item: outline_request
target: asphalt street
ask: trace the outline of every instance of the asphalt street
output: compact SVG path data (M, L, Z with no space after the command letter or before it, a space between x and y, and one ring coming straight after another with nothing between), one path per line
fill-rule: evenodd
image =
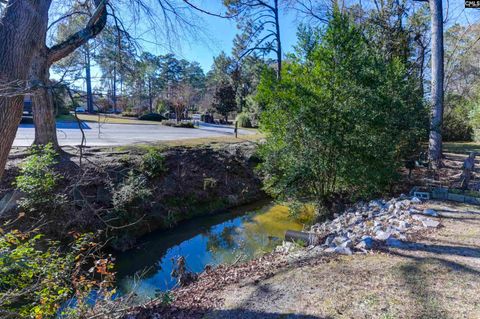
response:
M178 128L161 125L123 124L115 124L88 122L83 122L83 127L86 139L86 145L93 146L125 145L139 143L147 143L159 141L167 141L187 139L226 136L233 136L234 132L232 127L202 123L199 128L194 129L186 128ZM82 134L77 123L71 122L57 122L57 134L60 145L80 145L82 138ZM13 146L30 146L34 139L34 128L33 124L20 124ZM238 135L252 134L248 131L239 129Z

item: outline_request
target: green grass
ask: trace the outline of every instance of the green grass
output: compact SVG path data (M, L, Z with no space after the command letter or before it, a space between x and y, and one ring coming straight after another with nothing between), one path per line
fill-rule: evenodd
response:
M103 114L77 114L78 118L83 121L90 122L96 122L116 124L141 124L160 125L162 122L140 120L133 118L127 118L118 116Z
M107 114L82 114L78 113L77 116L81 121L90 122L110 123L115 124L153 124L157 125L161 124L160 122L152 121L139 120L135 118L129 118L123 117ZM73 114L66 115L60 115L55 118L59 121L68 122L76 122L77 120Z
M66 114L68 115L58 115L56 118L57 121L68 122L74 122L76 121L75 117L71 114Z
M463 155L468 154L473 151L476 152L480 153L480 142L444 142L443 145L443 151L446 153L462 154Z
M171 147L195 147L207 145L215 145L232 144L244 142L249 141L259 141L265 137L261 134L253 134L249 135L240 135L236 138L232 136L225 136L202 138L198 138L186 139L171 141L164 141L155 143L147 144L138 144L123 146L121 146L114 148L118 151L132 151L138 150L143 151L147 151L151 149L158 149L162 150Z

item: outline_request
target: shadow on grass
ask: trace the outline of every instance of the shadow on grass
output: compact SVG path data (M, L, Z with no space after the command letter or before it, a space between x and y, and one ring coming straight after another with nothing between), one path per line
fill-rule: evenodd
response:
M411 255L405 252L412 251L420 251L443 255L454 255L480 258L480 248L458 246L423 244L408 242L402 242L401 250L388 251L390 254L408 259L408 263L399 267L404 281L409 290L413 300L415 300L419 309L415 315L415 318L448 318L446 312L442 309L442 305L438 303L436 293L429 288L429 281L435 281L435 272L428 268L429 265L438 264L453 271L468 274L475 276L480 276L480 271L476 269L458 262L438 257L426 257Z
M416 318L448 318L438 303L435 293L429 289L427 271L425 268L428 264L428 260L414 260L400 267L400 272L412 298L418 307L417 313L413 316Z
M204 317L206 319L329 319L332 317L321 317L309 315L295 314L291 314L269 313L261 311L255 311L243 309L235 309L233 310L214 310Z
M159 314L160 318L179 319L260 319L333 319L333 317L323 317L303 314L285 313L270 312L240 308L232 309L218 309L210 310L202 306L184 307L177 307L173 308L168 306L163 306L159 308L140 312L135 315L135 319L145 319L158 318Z
M426 244L407 241L400 241L395 244L395 248L398 248L405 251L421 251L435 254L440 255L455 255L459 256L468 257L480 258L480 248L466 246L446 245Z

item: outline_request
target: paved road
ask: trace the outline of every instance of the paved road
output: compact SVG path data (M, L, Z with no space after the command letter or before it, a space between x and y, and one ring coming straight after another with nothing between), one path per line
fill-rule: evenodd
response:
M199 128L195 129L183 128L177 128L160 125L116 124L85 122L83 124L87 143L85 145L94 146L125 145L136 143L146 143L160 141L168 141L186 139L225 136L233 136L233 128L225 126L220 126L209 124L201 124ZM81 132L76 123L57 122L57 134L60 145L80 145L82 136ZM30 146L34 139L34 128L33 124L21 124L18 130L13 146ZM239 130L239 135L252 134L247 130Z

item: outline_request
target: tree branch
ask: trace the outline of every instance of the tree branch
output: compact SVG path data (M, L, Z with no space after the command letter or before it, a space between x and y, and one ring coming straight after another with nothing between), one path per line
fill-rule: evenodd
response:
M107 21L107 11L106 7L109 0L95 0L96 8L92 16L89 20L85 28L71 35L64 41L48 49L48 62L50 65L59 60L67 56L79 47L88 42L88 40L93 38L100 33L105 26Z
M56 20L54 21L48 26L47 31L50 29L56 24L62 21L63 20L68 18L74 15L88 15L88 13L86 12L79 11L75 11L68 14L64 15ZM1 1L3 0L0 0Z
M223 15L211 12L201 8L198 6L192 3L188 0L183 0L187 5L198 11L211 16L227 19L235 18L238 14L232 15Z

